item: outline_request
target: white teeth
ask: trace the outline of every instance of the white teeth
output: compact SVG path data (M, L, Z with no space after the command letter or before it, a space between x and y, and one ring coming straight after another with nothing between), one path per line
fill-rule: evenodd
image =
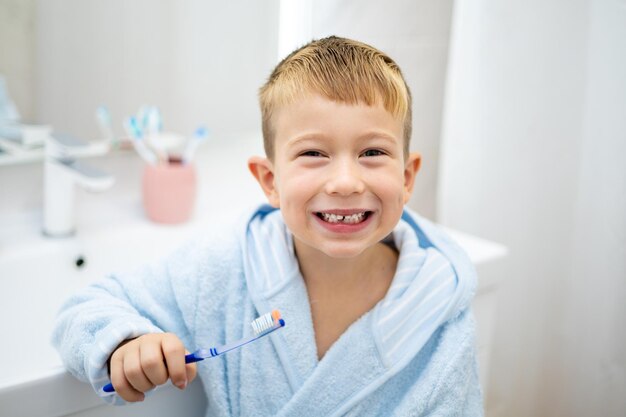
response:
M346 216L326 213L321 213L323 220L324 220L330 223L337 223L341 222L347 224L352 224L359 223L364 220L365 212L361 212Z

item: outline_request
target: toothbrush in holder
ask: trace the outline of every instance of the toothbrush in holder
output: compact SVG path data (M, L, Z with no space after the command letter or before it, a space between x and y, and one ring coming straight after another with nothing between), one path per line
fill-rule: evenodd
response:
M253 333L251 336L223 345L206 349L199 349L192 353L185 356L185 363L192 363L215 357L255 341L285 326L285 322L282 318L278 310L274 310L263 315L251 322ZM110 383L103 387L102 391L106 394L109 395L115 392L114 386Z
M135 117L130 117L125 121L124 126L132 140L133 146L137 153L147 162L152 165L154 165L158 162L158 158L153 152L149 150L145 143L143 136L143 131L139 126Z
M182 159L182 163L186 165L191 163L194 154L199 144L205 141L208 136L208 131L205 127L201 127L197 128L192 138L188 142L183 153Z
M147 116L146 126L148 131L150 135L156 135L162 131L162 120L161 115L159 110L157 106L153 106L149 108Z

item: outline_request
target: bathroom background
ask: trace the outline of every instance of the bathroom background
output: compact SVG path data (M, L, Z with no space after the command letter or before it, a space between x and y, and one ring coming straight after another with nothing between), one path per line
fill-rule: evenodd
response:
M477 1L421 0L358 1L246 1L0 0L0 71L23 118L50 123L57 129L90 139L100 137L93 115L95 107L106 103L121 135L121 119L146 103L159 105L168 129L190 133L200 121L208 126L214 138L260 129L256 92L280 57L307 40L332 34L356 38L386 51L399 63L414 94L414 131L412 149L423 152L423 168L410 206L440 223L508 246L508 256L499 271L501 281L486 400L486 416L624 416L626 412L626 173L626 0ZM42 207L41 162L0 166L0 218ZM0 229L0 254L10 245Z

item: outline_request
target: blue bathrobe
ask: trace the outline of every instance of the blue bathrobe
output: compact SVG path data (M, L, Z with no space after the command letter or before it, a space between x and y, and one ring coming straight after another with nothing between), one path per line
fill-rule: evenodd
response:
M243 348L198 364L198 375L202 380L208 400L208 416L483 416L482 397L478 378L475 348L475 328L470 305L476 286L475 272L467 256L434 225L407 209L387 241L399 251L397 270L385 298L350 326L318 361L308 295L293 248L293 238L284 223L280 211L264 205L243 217L234 225L218 227L191 241L163 262L126 274L112 275L82 290L65 303L58 317L52 340L70 372L83 381L88 381L99 394L108 380L106 363L113 350L124 340L152 332L174 332L190 351L230 342L251 334L250 321L273 309L279 309L287 323L284 328ZM116 395L103 398L108 402L123 403L122 399Z

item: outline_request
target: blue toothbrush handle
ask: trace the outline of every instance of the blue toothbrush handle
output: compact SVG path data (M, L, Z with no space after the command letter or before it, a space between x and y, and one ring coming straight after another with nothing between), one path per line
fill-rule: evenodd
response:
M206 358L204 357L198 356L198 351L185 355L185 363L192 363L204 360Z
M239 348L263 337L285 326L285 322L281 317L272 327L259 333L231 343L216 347L213 347L209 349L199 349L196 351L185 356L185 363L192 363L201 361L207 358L212 358L237 348ZM114 386L110 383L103 387L103 391L106 393L111 393L115 392Z
M187 354L185 357L185 363L192 363L204 360L205 358L197 355L198 352L192 352L194 353ZM112 383L108 383L103 387L103 391L106 393L110 393L115 392L115 388L113 387Z

